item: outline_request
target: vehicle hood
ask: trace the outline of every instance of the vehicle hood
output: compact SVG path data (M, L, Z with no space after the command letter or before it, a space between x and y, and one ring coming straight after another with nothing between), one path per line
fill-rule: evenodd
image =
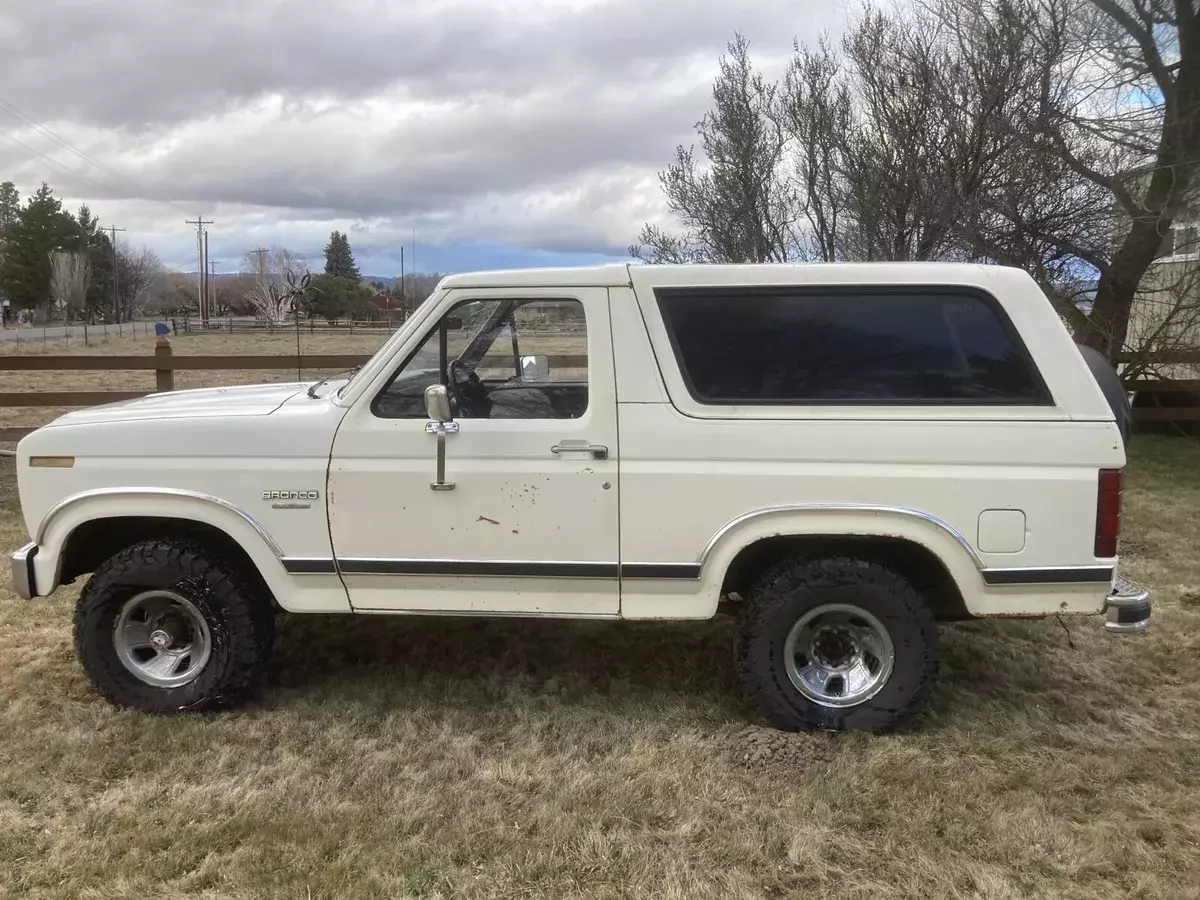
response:
M308 382L211 388L155 393L142 398L97 406L70 412L53 421L49 427L108 422L154 419L267 415L275 411L290 398L307 388Z

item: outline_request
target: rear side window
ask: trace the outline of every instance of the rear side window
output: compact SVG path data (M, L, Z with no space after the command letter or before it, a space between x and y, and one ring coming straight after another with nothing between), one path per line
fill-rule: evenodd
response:
M708 404L1048 404L1052 400L1016 332L995 299L979 294L936 290L839 293L796 290L696 290L656 292L664 322L689 390L697 401Z

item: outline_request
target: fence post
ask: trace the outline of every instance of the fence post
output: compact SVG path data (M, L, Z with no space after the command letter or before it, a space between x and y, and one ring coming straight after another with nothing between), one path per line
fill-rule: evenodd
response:
M171 362L173 352L168 338L164 335L157 338L155 346L155 356L158 366L155 371L156 377L156 392L162 392L174 390L174 371Z

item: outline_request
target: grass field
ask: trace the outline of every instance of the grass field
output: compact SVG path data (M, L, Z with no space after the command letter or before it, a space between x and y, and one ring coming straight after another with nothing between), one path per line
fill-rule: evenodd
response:
M931 711L913 733L891 736L782 735L764 729L737 693L731 674L731 624L630 625L419 619L285 618L268 687L259 705L237 713L158 720L111 708L88 686L73 656L70 633L75 587L25 603L0 586L0 896L17 898L143 898L626 897L1183 898L1200 896L1200 448L1187 440L1138 439L1128 480L1124 572L1155 589L1155 625L1144 637L1109 637L1097 620L1029 623L972 623L943 629L943 678ZM23 541L10 460L0 460L0 544L7 550Z

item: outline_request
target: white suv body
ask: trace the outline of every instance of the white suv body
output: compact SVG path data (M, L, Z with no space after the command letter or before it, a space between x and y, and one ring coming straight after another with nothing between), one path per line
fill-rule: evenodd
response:
M706 619L726 600L751 598L765 574L789 559L850 559L876 564L905 580L937 619L1108 613L1110 630L1141 630L1150 616L1145 593L1115 580L1119 476L1126 454L1111 408L1053 309L1030 277L1019 270L971 265L884 263L746 266L625 266L481 273L449 277L354 377L309 391L301 384L181 391L67 414L19 443L20 499L32 542L13 558L18 592L42 596L138 541L183 540L205 546L240 571L244 582L288 612L505 615L646 619ZM839 612L817 637L821 660L871 629ZM454 406L453 421L431 421L424 390L441 382ZM818 711L818 721L767 714L786 727L861 727ZM137 655L125 654L126 668L137 676Z

